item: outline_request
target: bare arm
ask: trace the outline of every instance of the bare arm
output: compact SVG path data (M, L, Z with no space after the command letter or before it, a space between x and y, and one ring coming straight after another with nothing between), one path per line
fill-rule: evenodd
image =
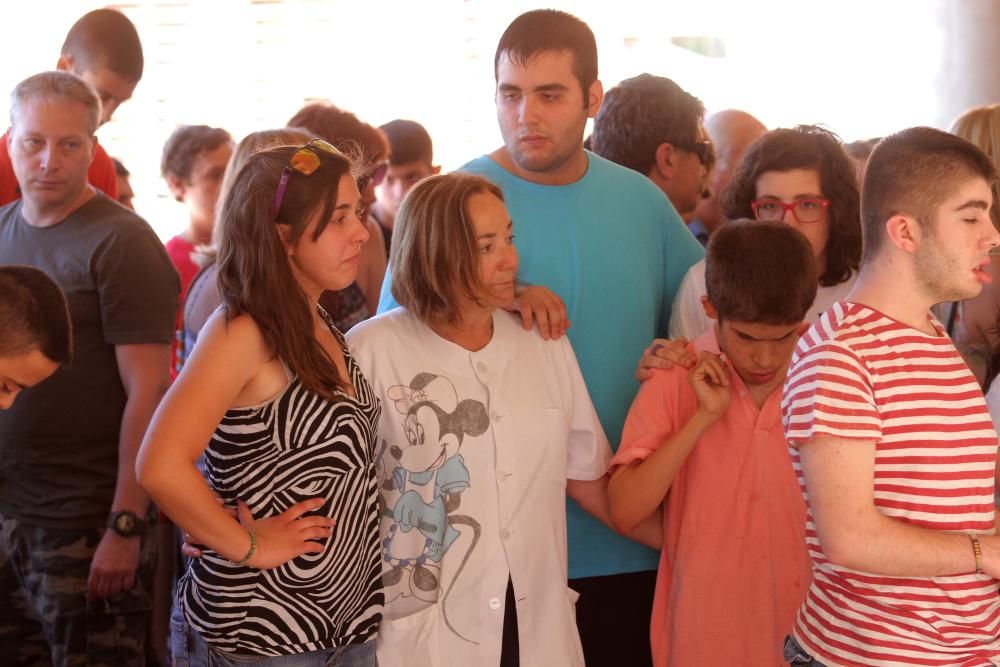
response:
M727 410L731 400L728 371L720 357L703 351L697 365L690 374L690 381L698 400L698 408L679 430L673 433L645 459L618 468L612 477L609 487L612 521L619 532L628 532L661 507L676 476L700 438Z
M135 471L136 454L150 420L169 383L170 347L164 344L134 344L114 346L120 378L126 393L126 400L118 438L118 466L115 490L111 511L129 510L141 518L145 516L149 506L149 497L137 482ZM111 530L106 530L94 553L88 580L88 593L93 598L104 598L132 588L140 555L141 540L139 536L123 537Z
M873 485L875 450L874 440L845 442L838 438L824 436L800 445L800 459L814 522L820 543L827 558L835 564L864 572L893 576L931 577L975 572L975 560L969 537L964 534L946 533L914 526L884 515L875 506ZM1000 577L1000 537L980 536L985 571L993 577Z
M217 502L210 488L195 466L195 462L208 445L214 430L230 406L249 403L268 384L260 379L261 370L272 358L258 329L249 317L244 316L227 323L221 311L212 317L200 335L195 351L156 412L140 451L136 466L140 483L175 522L190 534L196 542L206 545L229 560L241 561L250 549L251 539L247 529L253 528L257 536L257 551L250 564L256 567L272 567L302 553L322 551L322 546L309 540L326 537L332 522L322 517L301 518L303 513L322 505L322 498L300 502L279 516L256 522L242 505L239 520L235 519Z
M662 548L662 514L658 511L654 511L642 521L638 523L628 531L620 531L612 522L609 507L609 478L607 474L598 479L589 481L575 480L567 480L566 494L577 502L583 509L606 525L610 528L640 543L657 550Z
M714 421L699 411L677 432L671 435L660 447L644 460L620 467L615 471L609 484L610 518L616 530L623 533L628 533L661 507L676 476L700 437Z
M135 461L141 442L156 409L170 384L170 346L165 344L117 345L115 351L120 376L127 395L127 399L120 429L118 471L113 510L127 509L143 517L148 508L150 498L139 485L135 475Z

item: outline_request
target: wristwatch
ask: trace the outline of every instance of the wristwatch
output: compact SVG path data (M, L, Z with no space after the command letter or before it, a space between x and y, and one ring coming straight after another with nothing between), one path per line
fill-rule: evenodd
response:
M107 523L107 527L111 529L120 536L125 537L130 537L139 536L145 533L147 525L146 520L141 518L136 514L128 510L122 510L110 513Z

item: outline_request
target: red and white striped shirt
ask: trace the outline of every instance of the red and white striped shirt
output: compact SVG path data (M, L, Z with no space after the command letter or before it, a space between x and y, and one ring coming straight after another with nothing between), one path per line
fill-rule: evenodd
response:
M997 438L978 383L938 323L933 323L939 335L927 335L862 305L841 301L824 314L799 341L784 388L782 412L793 464L809 508L809 502L796 447L820 436L875 441L874 502L879 511L902 522L944 532L993 533L996 525L993 501ZM828 665L971 666L1000 665L1000 598L997 581L986 575L967 574L941 577L893 577L869 574L834 565L825 558L809 509L805 536L813 565L813 581L795 622L794 637L817 660Z

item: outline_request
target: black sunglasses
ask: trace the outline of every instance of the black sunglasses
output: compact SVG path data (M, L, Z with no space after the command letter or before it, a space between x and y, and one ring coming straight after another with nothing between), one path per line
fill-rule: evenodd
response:
M696 154L701 164L707 167L712 160L713 156L713 149L711 140L706 140L702 141L689 143L685 142L668 142L677 148Z

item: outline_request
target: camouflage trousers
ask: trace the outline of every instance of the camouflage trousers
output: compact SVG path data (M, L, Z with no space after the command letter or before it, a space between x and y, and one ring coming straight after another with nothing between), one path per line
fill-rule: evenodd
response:
M87 600L87 582L92 556L105 529L74 530L45 528L27 524L0 514L0 662L5 665L109 666L144 665L145 642L151 606L150 589L155 562L155 542L144 538L135 585L131 590L104 600Z

